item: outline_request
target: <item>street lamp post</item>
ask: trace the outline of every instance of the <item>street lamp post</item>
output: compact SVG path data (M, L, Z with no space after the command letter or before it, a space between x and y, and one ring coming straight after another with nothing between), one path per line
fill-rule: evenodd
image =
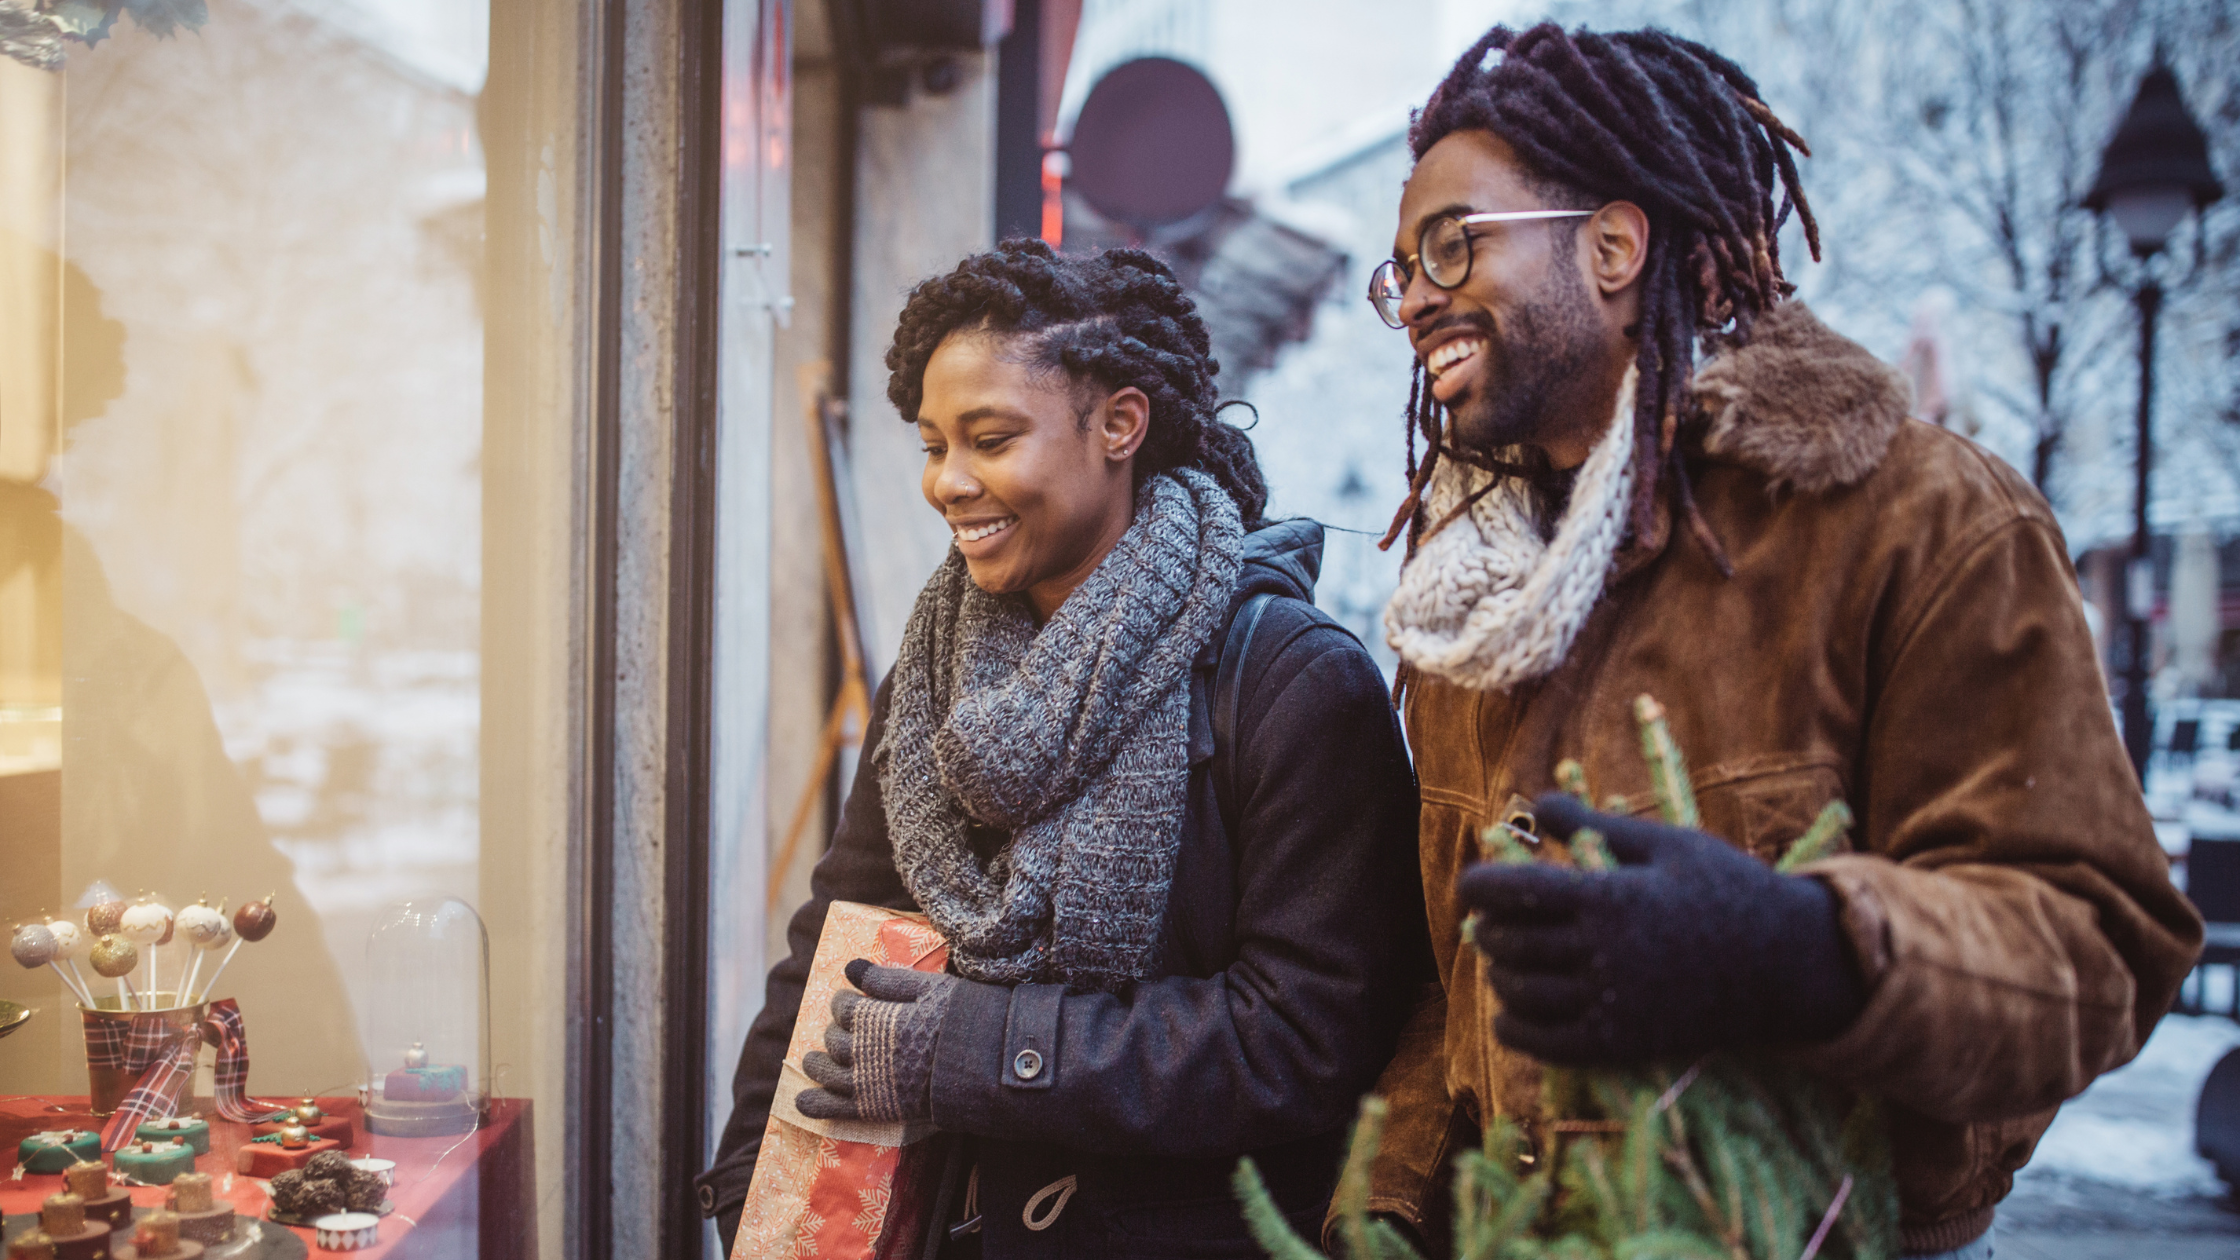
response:
M2143 785L2152 738L2148 696L2153 588L2149 518L2154 357L2157 321L2165 293L2153 264L2184 217L2218 199L2223 191L2208 160L2207 138L2186 107L2176 77L2158 53L2127 113L2103 152L2100 174L2083 205L2115 221L2139 261L2140 280L2135 292L2141 330L2137 433L2134 532L2125 585L2128 651L2122 709L2125 745Z

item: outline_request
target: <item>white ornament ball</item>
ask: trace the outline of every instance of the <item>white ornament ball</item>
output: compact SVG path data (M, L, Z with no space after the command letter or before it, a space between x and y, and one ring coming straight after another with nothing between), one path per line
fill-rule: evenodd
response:
M151 944L165 936L171 927L171 911L156 902L130 906L122 917L119 934L138 944Z
M56 959L65 960L81 957L91 948L92 939L76 922L65 919L58 919L46 924L56 941Z
M230 924L225 916L209 906L197 904L183 907L176 916L176 930L190 947L209 949L223 943L231 934Z

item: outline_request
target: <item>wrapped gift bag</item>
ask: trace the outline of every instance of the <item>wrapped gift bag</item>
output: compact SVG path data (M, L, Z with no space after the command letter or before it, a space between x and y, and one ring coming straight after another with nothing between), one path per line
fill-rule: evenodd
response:
M732 1252L732 1260L784 1260L813 1256L825 1260L895 1260L912 1254L927 1229L941 1167L928 1124L817 1120L801 1115L794 1104L799 1092L816 1086L800 1067L805 1054L821 1048L833 994L845 985L844 967L854 959L935 972L946 966L947 945L923 916L849 902L831 903L806 986Z

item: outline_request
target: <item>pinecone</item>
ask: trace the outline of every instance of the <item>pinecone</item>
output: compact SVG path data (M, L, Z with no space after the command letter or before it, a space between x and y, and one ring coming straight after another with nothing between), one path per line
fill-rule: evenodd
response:
M284 1213L304 1218L314 1218L343 1210L344 1196L341 1187L333 1180L309 1176L306 1170L286 1170L272 1178L270 1184L272 1202Z
M386 1200L386 1187L378 1174L352 1168L348 1181L342 1184L346 1205L351 1211L376 1212Z

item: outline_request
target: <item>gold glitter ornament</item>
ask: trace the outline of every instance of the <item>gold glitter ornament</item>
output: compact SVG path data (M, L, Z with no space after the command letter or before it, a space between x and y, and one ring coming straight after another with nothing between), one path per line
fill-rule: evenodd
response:
M138 952L133 943L113 934L101 936L90 952L89 959L97 973L106 978L118 978L132 971L138 963Z

